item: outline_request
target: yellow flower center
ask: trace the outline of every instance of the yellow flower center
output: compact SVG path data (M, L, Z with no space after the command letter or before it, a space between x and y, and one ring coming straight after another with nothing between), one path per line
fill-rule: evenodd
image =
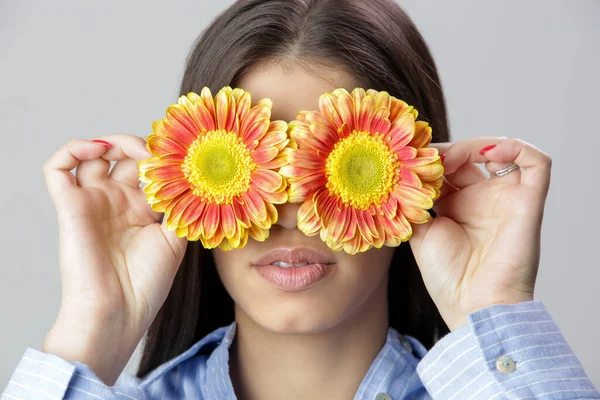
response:
M391 151L381 135L373 135L367 132L355 131L351 135L339 141L335 146L326 161L326 175L328 179L327 188L342 199L344 203L358 209L365 210L374 204L378 206L384 201L392 190L397 180L396 171L399 165L398 156Z
M222 204L230 204L234 197L241 195L250 188L251 176L252 172L256 167L249 150L240 137L234 133L223 130L210 131L200 137L190 146L182 167L185 177L191 184L195 195L206 201Z

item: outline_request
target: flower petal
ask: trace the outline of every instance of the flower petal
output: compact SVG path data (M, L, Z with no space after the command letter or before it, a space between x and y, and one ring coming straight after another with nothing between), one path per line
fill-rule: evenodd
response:
M180 142L188 146L192 144L196 140L200 130L194 121L181 104L175 104L168 107L166 112L167 117L164 121L164 128L167 130L168 134L173 136ZM187 99L183 95L182 98Z
M354 117L354 129L359 130L358 125L359 127L359 116L361 111L361 107L362 103L366 96L366 90L359 88L355 88L351 94L353 107L353 111L352 113Z
M425 148L418 148L417 151L417 157L434 157L439 156L439 150L433 147L427 147Z
M403 238L407 236L412 230L409 223L403 215L400 212L395 218L391 219L385 217L379 216L376 217L377 221L384 229L386 233L386 245L390 245L387 242L388 238Z
M362 240L362 236L360 232L361 231L356 230L355 232L355 236L353 239L345 241L343 244L343 250L348 254L353 255L360 251L359 250L361 246Z
M415 132L414 136L409 145L416 148L426 148L431 143L432 135L432 129L427 122L423 121L415 121Z
M409 222L419 224L425 223L429 220L430 216L429 212L423 209L404 205L401 206L401 211Z
M322 172L318 171L312 174L304 176L303 177L293 181L291 181L289 190L290 194L289 202L299 202L304 201L307 197L311 196L318 190L325 187L326 182L326 178Z
M158 156L169 154L181 154L186 155L186 150L182 144L171 138L162 135L152 134L147 137L147 145L150 151L153 155Z
M328 119L337 127L341 126L344 122L343 118L338 109L338 102L336 96L329 93L327 93L320 96L319 101L319 109L322 114ZM297 118L298 120L302 120L299 115Z
M168 205L165 210L165 214L167 215L167 219L166 224L168 229L173 230L188 225L185 220L183 222L181 219L184 213L197 197L190 192L188 192L183 195L173 199Z
M276 146L279 150L283 149L289 140L287 134L288 124L284 121L271 121L268 130L267 134L260 140L258 147L272 146Z
M393 152L396 152L405 146L410 142L413 137L414 133L414 118L412 114L406 113L401 116L394 121L388 133L390 140L389 144L390 148Z
M303 203L298 211L297 218L298 219L297 223L298 229L308 236L313 236L318 233L322 226L322 222L320 217L316 212L316 208L312 198L309 198Z
M378 237L377 229L375 225L375 222L372 216L367 212L361 210L357 210L357 225L364 239L372 243L373 238Z
M236 200L232 203L236 219L240 225L244 228L248 228L251 226L251 222L248 214L243 206L240 202Z
M306 170L308 169L319 170L325 172L326 161L325 157L319 157L315 152L309 151L305 149L300 149L295 151L291 154L290 161L290 166L297 166L301 167Z
M409 186L419 187L418 188L422 187L422 183L421 180L417 174L412 170L408 168L402 168L400 172L400 180L405 184Z
M391 103L392 103L392 99L388 92L384 91L375 91L370 89L367 90L367 94L374 97L375 101L375 108L378 109L382 108L387 110L387 114L384 118L389 118Z
M389 196L388 201L382 203L380 207L381 211L383 211L384 214L386 218L390 219L395 217L397 213L398 205L396 198L393 196Z
M184 176L181 165L180 163L175 163L173 164L167 165L145 171L144 174L145 178L157 181L178 180L185 179Z
M268 117L264 119L259 119L249 126L245 132L243 139L245 143L247 143L249 149L253 149L257 146L259 142L266 134L270 124Z
M382 134L387 135L387 134L391 127L391 123L388 118L389 114L389 108L379 107L381 108L376 109L371 122L371 126L367 130L373 133L378 134Z
M320 196L315 200L316 206L316 210L320 217L321 217L324 228L329 230L333 220L334 220L336 215L339 214L340 208L339 210L338 205L337 198L329 194L327 195Z
M392 123L400 116L406 113L411 111L413 107L408 105L407 103L401 100L392 97L392 100L390 108L390 114L389 118Z
M208 87L204 87L201 92L200 97L203 101L204 105L210 114L213 121L216 121L216 118L214 100L212 94L209 88Z
M430 181L437 179L443 175L444 169L442 165L438 163L431 163L433 164L424 165L410 168L423 180Z
M348 225L345 233L341 240L343 242L350 240L355 236L358 229L357 215L360 211L355 209L351 207L348 207L349 211L348 220Z
M234 211L232 205L228 204L220 204L221 220L221 224L222 228L225 238L229 239L233 237L236 232L237 224Z
M335 242L341 242L341 241L345 234L349 224L349 215L350 217L349 207L344 206L338 199L338 203L336 206L337 212L332 214L328 220L327 228L329 235L329 239Z
M217 124L217 129L229 130L227 126L229 123L229 109L231 104L230 100L225 91L221 90L217 94L215 101L216 118Z
M206 207L205 211L203 215L203 228L204 237L208 239L215 235L219 227L220 215L219 205L215 203L208 203Z
M206 205L201 199L194 195L194 199L186 206L181 216L180 221L180 226L184 226L188 225L201 218L201 217Z
M372 96L367 96L361 101L359 109L356 118L356 129L362 131L367 131L370 129L371 125L375 112L374 104L374 100Z
M176 181L168 182L157 191L154 195L157 199L168 199L173 198L181 194L187 190L189 190L189 182L186 180L178 180Z
M433 207L433 203L432 199L421 191L413 187L404 185L400 182L397 186L393 194L398 200L401 205L404 204L412 205L412 206L425 209L429 209Z
M198 219L190 223L187 227L186 225L187 231L186 235L189 241L195 241L199 240L200 236L202 235L202 231L203 223L202 219Z
M329 120L323 115L317 112L311 112L306 114L306 124L308 124L309 130L304 134L308 134L307 139L318 142L320 145L314 147L327 151L331 150L338 140L338 128Z
M236 92L237 89L234 89L233 95L236 100L236 111L239 121L243 121L247 115L251 107L251 94L247 92L243 91Z
M267 229L263 229L259 227L253 225L249 230L249 235L255 240L261 242L266 240L269 236L269 232Z
M264 221L267 217L267 212L266 207L263 200L256 191L251 188L246 192L241 195L247 208L250 214L251 218L255 223L257 222Z
M402 161L402 165L406 167L415 168L414 167L426 165L433 163L439 160L439 156L425 157L419 157L417 152L417 157L413 159L409 159L405 160Z
M344 123L348 124L348 127L351 131L355 129L354 107L353 98L347 91L343 90L337 90L333 92L337 95L337 108L341 118Z
M266 201L266 205L268 217L272 224L276 223L278 220L278 213L277 209L274 204L267 202Z
M281 175L273 171L260 169L254 171L252 176L252 180L258 188L266 192L273 192L277 190L282 186L283 178Z
M288 148L282 150L276 157L271 160L267 162L261 163L256 163L260 168L267 169L271 169L276 170L284 166L289 164L289 153L285 150L292 150Z
M395 152L401 162L404 163L405 160L413 159L417 156L418 152L414 147L406 146Z
M262 105L256 105L250 109L250 110L246 116L241 122L240 129L240 135L246 144L251 144L255 140L260 140L268 128L271 115L271 110L268 106Z
M224 238L224 234L222 230L221 229L217 229L213 235L206 237L201 237L200 239L202 243L205 248L210 249L214 248L220 245L222 242Z
M268 146L266 147L261 147L257 149L259 150L254 150L251 155L252 159L255 163L260 164L266 163L274 159L278 155L279 151L276 147L272 146Z

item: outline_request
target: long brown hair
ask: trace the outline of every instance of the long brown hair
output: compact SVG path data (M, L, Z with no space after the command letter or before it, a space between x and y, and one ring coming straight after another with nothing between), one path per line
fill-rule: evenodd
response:
M207 85L214 94L225 85L233 86L256 63L268 61L320 62L350 71L368 88L384 90L414 106L419 112L419 118L429 122L433 129L433 142L444 142L450 140L444 98L435 64L424 40L410 19L393 0L240 0L219 15L199 37L188 57L180 93L197 92ZM210 252L202 248L200 242L189 242L186 253L169 294L147 334L145 348L137 376L142 377L164 362L180 354L211 331L234 321L233 303L220 281ZM449 331L425 287L408 241L396 249L389 272L389 324L400 332L417 338L428 348Z

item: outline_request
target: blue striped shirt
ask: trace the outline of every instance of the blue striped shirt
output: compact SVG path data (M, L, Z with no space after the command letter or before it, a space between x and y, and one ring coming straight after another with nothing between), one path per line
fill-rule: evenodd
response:
M470 314L468 323L439 340L429 352L417 339L399 333L390 327L384 345L365 376L355 396L354 400L449 399L600 399L600 395L585 373L580 363L542 303L538 300L514 305L494 305ZM160 366L142 380L123 373L113 387L107 387L84 363L68 362L56 356L27 348L0 400L45 399L236 399L228 370L229 349L237 327L233 324L214 331L180 355Z

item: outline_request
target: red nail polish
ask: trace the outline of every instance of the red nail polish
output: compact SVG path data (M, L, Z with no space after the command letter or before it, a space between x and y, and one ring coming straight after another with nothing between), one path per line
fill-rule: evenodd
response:
M442 163L444 162L445 158L446 157L444 153L440 154L440 159Z
M107 148L111 148L112 146L113 145L108 142L103 140L95 139L90 141L100 144L106 147Z
M496 147L497 146L495 143L494 145L490 145L485 147L481 149L479 153L482 155L486 152Z

